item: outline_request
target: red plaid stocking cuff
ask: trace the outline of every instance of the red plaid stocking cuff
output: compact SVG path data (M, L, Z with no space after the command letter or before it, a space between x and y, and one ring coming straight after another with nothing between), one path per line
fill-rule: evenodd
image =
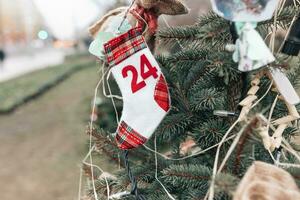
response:
M117 131L116 140L119 148L122 149L132 149L137 147L145 143L147 139L138 133L130 127L123 121L122 121L119 126Z
M167 84L163 75L161 73L159 80L156 85L155 89L154 98L157 103L161 108L167 112L170 108L170 104L169 93Z
M106 55L106 60L110 67L116 65L135 53L147 47L147 46L142 35L142 29L139 27L131 29L129 31L109 41L105 44L104 43L104 48Z

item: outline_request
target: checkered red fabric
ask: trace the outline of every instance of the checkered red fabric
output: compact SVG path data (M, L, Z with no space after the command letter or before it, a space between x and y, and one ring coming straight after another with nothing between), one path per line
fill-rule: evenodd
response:
M135 53L147 47L147 46L144 39L142 35L142 29L139 27L135 28L132 28L127 32L109 41L105 44L104 43L104 48L106 55L106 60L110 67L116 65Z
M144 7L137 5L129 12L138 20L138 25L139 27L143 27L144 28L147 24L149 32L153 35L154 35L157 29L158 25L158 16L154 11L153 9L145 9Z
M119 126L117 131L116 140L119 148L122 149L132 149L137 147L145 143L147 139L138 133L130 127L123 121L122 121Z
M167 84L163 75L161 73L159 80L156 85L154 94L154 98L157 103L161 108L167 112L170 108L170 104L169 93Z

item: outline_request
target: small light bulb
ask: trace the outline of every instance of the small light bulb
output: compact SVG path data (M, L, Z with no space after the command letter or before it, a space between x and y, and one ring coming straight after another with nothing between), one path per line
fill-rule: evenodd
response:
M222 117L235 116L237 116L237 113L229 111L221 110L215 110L213 113L214 115Z
M226 51L230 52L234 52L236 48L234 44L226 44L225 49Z

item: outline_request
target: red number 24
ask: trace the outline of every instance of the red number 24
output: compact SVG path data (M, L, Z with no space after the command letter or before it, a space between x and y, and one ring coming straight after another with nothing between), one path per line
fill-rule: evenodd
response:
M134 66L130 65L127 66L122 69L122 74L123 78L126 78L128 75L129 70L132 74L132 78L131 85L132 93L134 93L146 86L145 80L151 76L156 79L158 76L157 72L157 68L152 66L150 62L145 55L146 54L142 54L140 58L140 64L141 76L143 79L142 81L138 82L138 72L135 68ZM145 67L147 67L148 71L145 71Z

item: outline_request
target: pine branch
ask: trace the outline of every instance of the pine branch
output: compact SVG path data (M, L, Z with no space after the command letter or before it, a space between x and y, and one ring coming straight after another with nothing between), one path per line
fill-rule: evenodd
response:
M167 115L162 122L156 132L161 141L170 141L174 138L178 137L178 135L183 134L185 133L187 128L192 122L192 116L188 114L182 113L177 114Z
M194 66L198 64L199 61L200 65L203 61L206 61L211 52L210 50L206 49L198 50L192 49L188 49L190 50L184 50L170 56L166 58L166 62L167 62L173 65L172 66L171 70L173 70L173 71L178 69L183 70L187 70ZM175 69L173 68L176 67Z
M224 108L225 102L225 94L220 90L215 89L217 88L207 88L209 89L204 89L200 90L196 93L193 94L189 99L191 103L191 107L193 111L195 111L212 110Z
M119 163L118 152L116 143L114 142L112 137L106 132L102 129L96 129L94 126L91 131L90 128L87 128L86 131L87 135L88 135L92 134L93 140L94 144L95 142L96 151L105 153L105 155L106 155L111 158L111 159L117 163ZM123 164L122 162L121 165Z
M91 166L84 164L83 164L82 168L86 176L89 177L90 180L94 179L95 181L99 176L100 174L95 171L92 172Z
M173 74L177 73L176 80L182 85L184 85L184 89L188 90L189 88L193 86L196 81L200 79L209 79L213 78L212 75L216 75L220 77L224 77L223 82L227 84L231 81L238 81L240 72L237 69L237 64L232 61L232 57L231 53L224 51L219 52L213 51L209 49L204 49L198 50L192 49L190 50L182 51L166 58L166 62L168 62L171 66L171 70ZM212 81L206 81L206 83L212 83Z
M229 28L229 22L211 12L206 15L200 17L199 21L193 26L177 27L160 30L157 35L162 45L167 44L171 46L178 43L177 38L184 47L179 53L177 48L171 49L169 56L158 56L157 59L168 83L172 99L172 109L164 119L156 131L158 150L164 152L174 151L174 157L178 156L180 144L185 140L187 136L191 136L196 140L198 147L203 149L219 142L224 135L230 125L230 120L213 116L213 109L230 109L234 111L241 93L241 74L237 69L237 64L232 61L232 53L224 51L224 46L228 43L232 43ZM208 189L212 172L213 161L215 149L203 154L185 160L177 161L166 160L158 156L158 177L176 199L203 199ZM252 134L253 130L249 128L241 137L239 142L228 160L223 172L216 177L215 186L216 192L214 200L224 200L231 199L230 193L235 190L239 180L234 174L241 177L254 160L261 160L265 162L273 162L261 142ZM130 160L132 171L138 182L139 192L143 194L147 200L169 199L155 178L154 154L142 148L131 150ZM102 118L97 123L104 126L107 131L101 130L92 131L93 141L96 146L96 153L103 152L115 159L119 151L112 136L107 132L115 130L114 111L108 103L101 105ZM130 190L130 182L124 169L120 169L117 175L118 179L109 181L111 192ZM277 27L287 28L295 14L299 12L299 7L295 8L291 6L284 9L278 17ZM97 191L100 199L106 199L106 183L97 178L98 174L93 177L89 166L84 166L87 176L96 180ZM275 97L276 93L269 93L251 113L256 113L269 108ZM289 74L291 82L296 86L300 86L300 73L299 62L290 62L295 67ZM267 33L273 29L273 19L258 24L258 32ZM274 109L273 118L277 118L287 113L286 107L280 100ZM295 135L300 133L292 124L284 133L284 138L292 142ZM271 82L267 79L263 79L260 84L260 90L258 96L262 95ZM284 162L297 162L291 154L285 152ZM221 148L221 157L227 153L229 141ZM300 176L298 170L291 173L297 181ZM148 140L147 146L153 148L153 137ZM275 65L282 65L283 60L278 56L278 61ZM121 112L122 105L119 101L118 108ZM123 198L133 200L134 196ZM300 145L292 144L295 149ZM90 195L93 200L93 193L91 189Z
M204 149L209 147L220 142L222 138L228 129L229 127L229 125L227 121L219 119L210 119L206 122L203 122L197 127L192 131L192 135L195 139L201 148Z
M292 5L284 8L281 13L277 16L277 27L280 27L286 30L289 28L290 24L292 21L293 17L298 15L300 10L300 6L296 6ZM267 28L271 26L269 25L274 23L274 17L269 20L264 21L259 23L260 28L269 29Z
M295 89L299 89L300 87L300 69L299 58L296 59L292 61L295 62L292 69L288 71L288 74L287 75L291 83L294 87Z
M107 185L105 180L101 179L98 179L94 181L95 187L96 193L97 191L98 198L103 199L107 199ZM111 193L116 192L113 188L113 187L115 184L115 182L113 180L107 179L110 191ZM88 197L95 199L94 192L94 190L93 189L89 189L88 193Z
M224 45L232 41L229 29L229 22L213 13L210 13L206 15L199 18L199 22L193 26L180 27L176 27L169 29L164 29L159 31L157 35L160 42L160 44L167 45L173 44L177 42L177 38L181 42L183 46L186 46L195 48L206 47L218 49L224 49ZM294 16L298 14L300 9L299 7L289 6L284 8L282 12L277 16L277 26L282 28L287 29ZM259 30L265 33L268 32L271 23L275 20L272 17L272 19L259 23L258 30Z
M196 23L196 25L200 26L198 27L203 27L203 26L211 24L212 22L219 18L219 16L213 11L209 11L208 13L204 14L201 15L198 19Z
M182 187L187 188L191 187L196 188L200 187L207 186L209 181L211 177L211 170L205 166L201 165L187 165L183 164L181 165L172 165L168 167L169 168L163 170L163 180L169 184L173 185L175 187Z

